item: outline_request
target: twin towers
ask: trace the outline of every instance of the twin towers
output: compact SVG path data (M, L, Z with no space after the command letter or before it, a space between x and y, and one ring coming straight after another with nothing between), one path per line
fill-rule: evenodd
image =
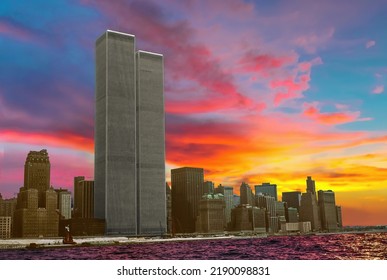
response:
M96 42L96 109L95 132L95 210L95 218L101 218L106 220L106 234L117 235L158 235L166 232L166 202L165 179L165 119L164 110L163 55L142 51L135 51L135 36L123 33L107 30Z

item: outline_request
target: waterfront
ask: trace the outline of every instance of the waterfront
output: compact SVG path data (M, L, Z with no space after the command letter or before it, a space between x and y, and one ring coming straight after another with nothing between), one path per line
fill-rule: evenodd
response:
M87 260L91 259L114 260L173 260L177 259L184 260L206 259L227 260L241 259L250 260L361 260L369 259L374 260L387 260L387 232L380 233L360 233L290 236L273 236L264 238L248 237L243 237L204 239L186 240L152 241L123 244L97 246L70 247L35 249L10 249L0 251L0 259L39 260Z

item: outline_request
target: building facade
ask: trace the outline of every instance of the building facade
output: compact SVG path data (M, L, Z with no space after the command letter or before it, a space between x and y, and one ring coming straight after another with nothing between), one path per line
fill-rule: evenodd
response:
M171 169L172 206L173 230L178 233L190 233L195 232L195 225L198 214L198 208L199 202L203 193L204 171L202 168L186 167L181 167L183 168Z
M277 202L277 186L276 184L264 183L260 184L262 185L255 185L255 194L257 194L261 193L265 195L268 195L274 197Z
M227 227L231 221L231 211L234 207L234 200L233 191L233 187L229 186L224 186L220 185L215 189L215 193L219 193L223 194L224 199L225 203L225 225L227 229Z
M25 167L25 176L24 180L25 184L20 190L17 197L16 209L14 215L14 233L15 237L54 237L58 236L59 218L59 214L57 211L57 194L54 189L50 185L50 163L47 149L39 151L31 151L27 156Z
M318 202L321 218L321 224L322 230L330 232L338 231L337 210L335 203L335 195L333 191L329 190L327 191L319 190L318 193Z
M74 218L94 218L94 180L77 180L74 190Z
M68 190L64 189L56 189L58 201L57 202L58 208L61 218L66 219L71 219L71 194Z
M287 206L290 207L295 208L298 210L300 206L301 202L301 192L297 191L293 191L291 192L283 192L282 195L282 201L287 203Z
M123 33L107 30L96 42L96 114L95 137L95 185L94 196L95 218L106 219L106 234L141 235L158 235L166 232L165 158L165 140L163 77L163 56L158 54L135 50L135 36Z
M252 191L250 187L247 183L243 182L242 183L240 187L240 204L253 205L254 205L254 196Z
M201 233L218 233L224 231L225 223L225 203L224 198L222 194L204 194L199 202L198 216L196 220L196 232Z

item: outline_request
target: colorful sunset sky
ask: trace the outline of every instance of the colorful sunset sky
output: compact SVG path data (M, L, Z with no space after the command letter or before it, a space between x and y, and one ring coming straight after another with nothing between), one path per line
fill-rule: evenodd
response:
M318 190L333 190L336 194L336 203L342 206L344 225L387 225L387 0L332 0L318 1L296 0L258 0L180 1L176 0L122 1L88 0L24 1L2 0L0 4L0 193L6 198L14 197L23 183L24 163L29 150L47 149L50 157L52 186L73 189L73 176L94 177L94 104L95 74L94 47L96 38L108 29L135 34L138 48L163 54L165 59L166 177L170 181L170 169L185 166L205 168L205 179L218 184L233 186L237 194L242 181L253 185L268 182L277 184L280 198L283 191L306 190L306 176L313 176Z

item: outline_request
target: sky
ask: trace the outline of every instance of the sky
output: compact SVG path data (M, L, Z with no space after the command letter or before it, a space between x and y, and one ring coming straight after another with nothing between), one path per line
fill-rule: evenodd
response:
M96 0L19 1L1 0L0 5L0 192L5 199L15 196L23 183L24 162L29 151L47 149L50 157L52 186L72 189L74 176L94 177L94 129L95 69L94 52L95 40L108 29L135 35L138 49L164 54L165 63L166 177L170 181L170 169L184 166L203 167L206 179L218 184L233 186L237 194L242 181L253 186L267 181L278 185L279 198L284 191L306 191L306 176L313 176L317 190L334 190L337 204L342 206L344 225L387 225L387 141L386 114L387 93L387 0L348 0L336 1L278 0L166 1Z

